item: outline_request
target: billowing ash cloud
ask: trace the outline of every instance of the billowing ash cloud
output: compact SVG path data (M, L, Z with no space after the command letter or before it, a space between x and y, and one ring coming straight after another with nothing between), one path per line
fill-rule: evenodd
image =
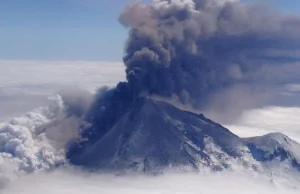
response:
M298 35L300 31L300 18L293 16L286 16L258 5L243 4L239 2L232 1L228 2L217 0L155 0L149 4L138 2L130 4L119 19L123 25L130 28L129 38L126 48L126 55L124 59L128 82L134 87L136 91L170 97L175 95L182 103L191 103L195 106L201 107L207 103L207 98L221 89L229 88L237 84L247 83L258 84L276 84L283 81L287 76L291 79L295 79L297 75L286 75L291 71L298 71L300 67L297 63L300 59L300 39Z
M120 17L120 21L124 26L129 28L129 37L126 47L126 54L124 58L124 63L126 67L127 82L119 83L115 89L101 89L90 111L86 116L86 120L91 123L91 127L83 131L83 142L94 142L106 133L136 98L141 95L156 96L177 99L180 103L189 105L197 109L204 109L214 98L226 105L226 95L231 97L238 93L247 94L242 106L253 98L253 92L258 94L265 88L275 88L279 85L288 82L293 82L299 79L300 61L300 18L292 15L284 15L275 11L259 5L241 3L237 1L213 0L155 0L149 4L136 1L128 5ZM74 153L71 148L70 156Z

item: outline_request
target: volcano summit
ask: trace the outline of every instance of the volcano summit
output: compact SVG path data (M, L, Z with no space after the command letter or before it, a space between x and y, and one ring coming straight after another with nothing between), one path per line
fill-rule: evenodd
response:
M259 171L266 169L278 168L279 166L287 170L296 168L300 171L300 145L283 134L276 133L266 135L262 137L244 138L239 137L220 125L206 118L202 115L198 115L190 112L183 111L165 102L158 101L148 98L138 98L117 122L112 126L110 130L99 139L93 143L87 144L82 148L75 150L69 155L70 161L74 164L79 165L93 169L108 171L125 171L130 170L142 172L162 172L167 169L176 169L198 171L209 169L214 171L218 171L226 169L244 168L250 168Z

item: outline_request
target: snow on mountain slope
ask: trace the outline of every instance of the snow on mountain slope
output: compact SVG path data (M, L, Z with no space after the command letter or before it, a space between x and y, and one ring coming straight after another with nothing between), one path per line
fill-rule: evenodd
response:
M288 137L280 133L272 133L264 136L258 137L246 138L245 141L249 148L252 153L253 157L258 161L270 163L276 167L283 164L289 168L291 164L291 166L296 168L300 171L300 144L292 140Z
M272 134L261 137L244 139L240 138L222 126L206 118L202 115L198 115L180 110L173 106L164 102L155 101L148 98L139 98L132 106L112 128L107 134L92 145L89 145L79 152L75 153L70 157L70 161L74 164L96 169L107 170L131 170L149 172L160 172L164 169L168 168L199 171L207 169L217 171L225 169L245 168L250 168L259 171L273 166L285 162L288 168L293 167L299 168L299 160L297 152L300 146L299 144L280 134ZM264 141L265 137L269 141Z

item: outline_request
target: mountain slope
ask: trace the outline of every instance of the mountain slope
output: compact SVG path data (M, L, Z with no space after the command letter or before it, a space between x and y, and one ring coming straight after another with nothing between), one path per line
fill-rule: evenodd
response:
M251 152L254 159L261 162L269 164L276 168L280 163L286 165L286 167L294 167L300 171L300 144L292 140L288 137L280 133L272 133L259 137L245 138L244 140L246 144Z
M240 138L222 126L207 119L202 115L198 115L180 110L168 103L156 101L148 98L139 98L132 106L112 128L107 134L92 145L88 145L80 152L74 154L70 159L73 164L104 170L134 170L148 172L159 172L166 168L178 168L184 170L193 170L197 171L207 168L213 170L220 170L228 168L245 167L260 169L262 163L270 162L278 158L275 153L276 157L263 159L266 154L273 155L279 145L273 143L269 144L264 144L262 137L244 139ZM299 163L295 151L291 152L290 149L299 149L299 144L291 141L290 144L280 144L281 149L289 153L289 155L283 158L296 167ZM278 139L285 139L284 135L279 134L276 136L272 135L264 136L274 142ZM278 152L279 156L286 153Z

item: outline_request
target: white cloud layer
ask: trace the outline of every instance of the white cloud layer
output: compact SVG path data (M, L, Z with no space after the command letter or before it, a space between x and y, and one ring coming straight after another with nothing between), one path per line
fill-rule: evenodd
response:
M265 107L267 108L260 109L248 110L243 113L239 119L238 117L234 124L226 126L228 128L233 132L242 137L258 136L274 132L280 132L288 136L295 141L300 142L300 108L296 107Z
M283 177L272 177L259 175L249 172L226 172L213 174L206 172L199 174L181 174L171 173L156 177L150 176L126 175L127 176L100 175L85 173L78 171L70 171L61 169L53 172L30 175L22 178L9 185L2 193L9 194L90 194L158 194L242 194L294 194L300 191L296 180L292 179L287 179Z
M0 88L6 87L7 92L20 91L24 92L29 91L32 93L34 91L39 94L47 91L47 89L58 89L51 87L72 86L85 86L87 90L93 90L98 88L99 86L104 85L112 86L121 80L125 79L123 64L119 62L104 62L82 61L6 61L0 60L1 76Z
M121 80L125 80L125 74L123 64L119 62L103 62L81 61L14 61L0 60L0 122L10 119L11 117L20 116L24 113L42 105L45 104L47 97L57 92L58 90L70 87L75 88L82 88L89 91L93 91L102 86L112 86Z

